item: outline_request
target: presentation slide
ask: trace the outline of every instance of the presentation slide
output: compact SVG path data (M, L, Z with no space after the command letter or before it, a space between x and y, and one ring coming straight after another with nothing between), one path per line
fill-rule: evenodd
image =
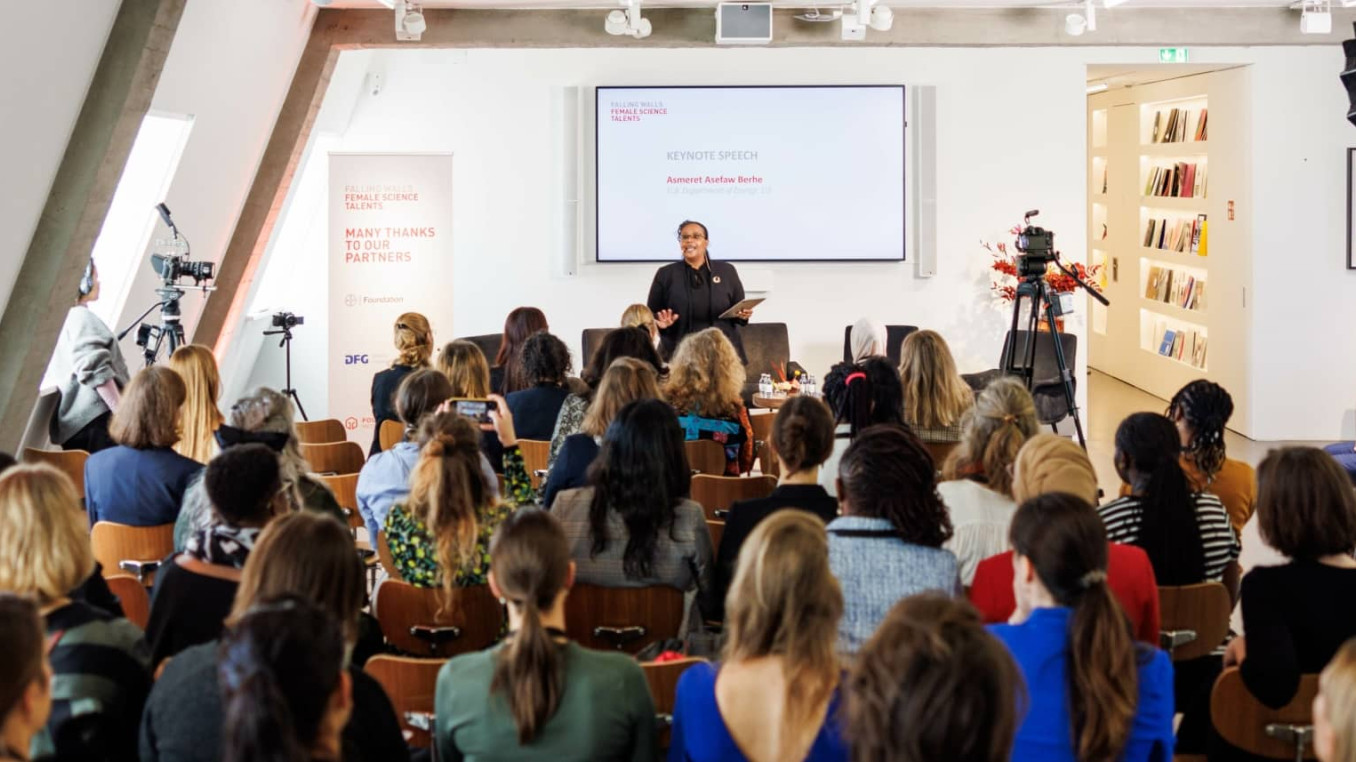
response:
M596 88L596 144L597 260L601 262L670 261L680 257L676 235L678 224L686 218L704 223L710 231L709 253L712 259L736 261L903 261L905 254L904 86L708 87Z

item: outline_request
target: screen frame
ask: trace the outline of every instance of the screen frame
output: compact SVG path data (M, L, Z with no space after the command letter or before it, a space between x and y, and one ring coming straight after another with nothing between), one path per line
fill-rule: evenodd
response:
M909 238L909 226L908 215L910 202L908 180L909 153L908 149L909 119L907 89L906 84L762 84L678 85L598 85L593 87L592 119L594 135L591 178L593 182L593 264L602 265L625 264L663 264L671 261L663 259L601 259L599 234L601 217L598 176L599 172L600 92L608 90L638 90L747 89L766 90L789 89L867 89L898 90L900 101L903 128L900 135L902 151L900 172L902 248L897 258L815 258L781 259L721 257L721 261L748 263L822 264L829 263L859 263L888 265L908 262ZM676 256L672 261L679 261Z

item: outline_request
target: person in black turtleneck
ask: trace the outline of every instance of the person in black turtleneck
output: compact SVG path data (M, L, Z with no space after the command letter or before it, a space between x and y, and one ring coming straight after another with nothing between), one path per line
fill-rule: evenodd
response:
M663 266L656 272L646 304L654 315L661 339L661 354L667 360L684 336L712 327L720 329L731 341L743 362L747 361L738 328L748 323L753 310L743 310L735 318L719 319L722 313L745 298L744 289L734 266L725 262L712 262L707 251L709 237L707 229L701 222L684 221L677 230L683 261Z

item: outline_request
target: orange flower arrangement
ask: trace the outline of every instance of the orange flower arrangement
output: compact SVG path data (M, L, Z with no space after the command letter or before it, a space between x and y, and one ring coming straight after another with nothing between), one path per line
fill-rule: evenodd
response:
M1001 242L994 245L981 239L980 244L989 253L992 259L991 269L994 273L991 282L991 290L999 301L1009 303L1015 300L1018 277L1018 266L1017 259L1021 254L1014 249L1010 251L1007 244ZM1052 264L1047 267L1045 280L1054 293L1070 293L1078 288L1077 282ZM1065 267L1076 273L1081 280L1100 293L1102 289L1096 280L1102 268L1101 265L1086 266L1080 263L1065 263ZM1015 238L1019 233L1022 226L1015 226L1009 231Z

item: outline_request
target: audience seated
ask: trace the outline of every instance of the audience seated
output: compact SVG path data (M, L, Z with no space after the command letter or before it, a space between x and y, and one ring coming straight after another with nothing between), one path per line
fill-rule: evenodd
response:
M848 680L847 729L854 762L939 762L943 760L964 760L968 762L1008 762L1019 717L1017 697L1024 696L1023 682L1007 649L982 627L971 606L931 592L906 598L896 604L864 647Z
M525 509L505 519L492 543L489 582L492 592L508 605L509 633L503 644L483 651L457 656L443 666L437 679L435 744L440 760L510 759L524 762L568 760L631 760L649 762L657 758L653 703L642 670L630 656L585 649L565 638L565 601L574 582L575 565L571 562L569 544L559 524L549 513Z
M1012 624L990 625L992 632L1009 647L1026 682L1030 709L1018 727L1012 759L1044 761L1123 760L1130 762L1170 759L1173 753L1173 684L1171 663L1165 652L1133 642L1125 616L1107 586L1107 542L1104 527L1082 498L1060 492L1029 499L1019 507L1011 523L1011 540L1014 550L1017 608Z
M638 327L644 329L650 340L652 346L658 351L660 347L661 340L659 330L653 313L647 305L638 303L627 306L621 317L620 327Z
M672 357L669 376L664 388L665 396L677 411L685 440L710 439L723 444L726 454L726 475L733 476L749 472L753 464L753 432L742 397L745 370L734 347L718 328L710 328L689 335L682 339Z
M186 395L181 414L182 438L174 445L175 452L200 463L206 464L216 452L214 433L225 420L218 407L221 383L214 355L208 347L196 344L179 347L170 357L169 366L184 380Z
M149 654L138 627L125 620L69 596L95 569L89 535L76 492L69 478L47 464L13 466L0 479L0 591L14 593L36 602L43 619L54 686L51 713L44 729L32 740L31 757L78 760L130 760L136 758L136 723L150 687Z
M903 424L903 392L898 373L884 357L870 357L861 364L840 363L834 366L824 380L823 396L833 412L836 423L833 449L820 472L820 483L831 496L837 497L836 484L839 461L853 438L866 427L877 424Z
M1109 502L1099 509L1110 541L1143 547L1153 565L1159 586L1191 585L1205 581L1225 581L1228 586L1237 588L1235 583L1225 580L1226 571L1232 575L1240 547L1223 506L1213 494L1194 491L1179 463L1180 441L1176 427L1166 417L1152 413L1136 413L1127 417L1118 428L1115 440L1115 463L1122 481L1131 485L1131 495Z
M226 449L208 464L204 481L207 495L216 514L211 526L194 534L188 541L184 555L169 558L157 574L146 631L154 665L185 648L216 639L230 610L239 584L240 574L261 530L275 514L288 510L282 497L277 456L264 445L255 443Z
M222 640L217 671L223 690L224 716L222 762L255 762L259 760L315 760L336 761L345 759L342 734L355 708L352 679L346 670L347 656L339 624L327 611L303 599L286 596L257 604L240 618Z
M717 588L722 600L733 578L741 547L759 523L779 510L791 508L811 512L827 524L837 516L838 502L819 485L821 466L832 450L834 422L828 407L818 399L798 395L788 400L774 418L771 434L772 447L780 467L778 485L767 498L738 501L730 507L717 555Z
M512 412L521 439L550 441L563 404L570 393L568 378L571 367L570 353L562 340L543 330L528 338L521 350L522 373L529 383L526 387L506 395L507 403Z
M960 591L955 555L941 546L952 534L951 523L936 490L935 467L923 445L902 425L879 425L862 430L845 453L839 467L838 488L841 515L828 524L830 566L843 588L845 612L839 626L838 651L845 656L855 655L898 599L930 589L954 595Z
M1312 705L1314 731L1313 749L1320 762L1351 762L1356 759L1356 639L1346 641L1320 675L1319 691Z
M105 521L141 527L175 523L188 485L202 471L202 464L178 454L171 448L179 439L180 416L186 393L184 383L177 373L163 366L151 366L139 372L125 389L109 428L109 434L118 445L89 456L85 466L85 499L90 524Z
M52 710L52 670L47 658L43 624L36 605L29 599L10 593L0 593L0 759L17 762L29 759L32 740L45 726Z
M550 330L543 312L535 307L520 307L512 310L506 318L499 350L490 371L490 391L505 397L509 394L529 387L533 384L523 372L521 351L528 338L536 333Z
M224 450L234 446L251 443L264 444L277 454L283 495L287 504L287 510L295 511L304 509L327 514L346 522L343 510L330 490L320 481L309 475L311 468L301 453L299 440L294 426L294 409L290 398L268 387L257 387L238 400L228 413L227 422L218 428L216 438L219 448ZM192 533L209 528L215 516L202 483L201 472L187 491L174 531L175 549L182 551Z
M430 359L433 349L433 335L428 319L420 313L408 312L397 317L394 326L394 345L397 355L390 367L374 375L371 390L371 402L374 421L374 434L368 455L374 455L381 451L380 442L380 430L383 422L397 419L394 397L405 376L418 369L430 367Z
M1252 466L1226 457L1225 427L1233 411L1233 403L1230 394L1216 383L1198 379L1186 385L1172 398L1167 415L1176 425L1181 438L1182 450L1181 464L1195 491L1208 492L1219 498L1228 513L1235 532L1239 534L1253 512L1257 489L1256 476Z
M542 505L549 509L552 505L556 495L563 491L587 486L587 471L601 450L599 445L607 428L619 410L630 402L641 399L658 399L660 395L656 371L650 363L631 357L622 356L610 363L581 423L581 431L567 436L557 458L551 467L543 489ZM618 329L636 333L631 329Z
M451 411L439 412L425 418L417 434L420 456L411 473L408 498L392 506L384 524L385 538L401 579L417 587L455 587L484 584L489 563L488 544L494 530L516 506L529 504L535 499L515 434L514 419L501 397L491 395L498 408L490 414L502 448L509 502L501 501L490 486L494 480L483 472L478 444L480 432L470 420Z
M408 374L400 386L395 398L397 415L404 428L405 438L390 449L371 456L360 470L356 487L357 507L372 540L384 524L393 504L406 498L410 488L410 476L420 456L420 446L415 440L420 423L449 399L456 396L446 375L438 370L421 369ZM479 458L482 472L493 496L498 498L498 483L490 463L482 452ZM470 342L452 342L466 345L480 351Z
M691 475L688 468L682 430L672 409L660 400L635 400L621 409L605 433L602 448L589 475L591 486L558 494L550 511L561 521L581 583L610 587L642 587L664 585L686 591L696 590L701 613L709 619L716 614L713 547L702 506L688 498ZM689 627L696 628L702 619L689 616Z
M1023 384L1015 378L1006 377L994 380L976 398L974 404L962 417L962 439L943 467L944 480L937 489L948 510L955 533L947 547L954 552L960 565L962 585L971 586L978 562L1008 549L1008 526L1016 507L1012 494L1012 467L1022 446L1039 428L1033 399Z
M617 359L625 357L638 359L650 365L657 378L665 372L663 364L649 337L642 331L635 328L617 328L606 334L581 374L581 378L587 389L586 393L568 395L562 404L552 433L548 464L548 470L553 467L566 438L582 431L586 411L593 400L606 372Z
M973 404L973 392L957 372L955 362L944 339L934 330L913 331L904 339L901 350L899 373L903 390L904 419L923 442L959 442L962 438L962 416Z
M451 398L486 399L490 393L490 373L487 361L479 346L472 342L463 340L455 340L445 345L439 353L436 360L436 368L446 376L451 386Z
M846 761L849 755L841 732L841 672L834 650L835 635L843 607L843 594L829 569L827 544L821 520L802 511L782 511L759 524L742 550L726 607L726 640L722 664L698 663L684 672L677 686L669 762L735 762L771 760Z
M292 594L322 608L332 619L347 650L353 649L358 637L360 612L365 592L364 572L346 527L329 516L299 511L275 519L261 534L246 563L227 627L237 628L257 604ZM187 648L169 661L155 684L140 723L140 759L144 762L217 762L221 757L228 721L227 705L223 701L217 656L232 649L216 641ZM353 746L355 754L344 759L383 760L407 760L408 754L392 704L379 684L361 670L360 652L356 652L347 673L352 686L352 714L343 731L344 742Z
M849 336L853 364L861 363L870 357L885 356L887 352L888 331L884 324L867 318L861 318L852 326Z
M1085 451L1072 440L1049 433L1033 436L1021 449L1013 467L1013 495L1019 503L1044 494L1059 492L1071 494L1086 501L1088 511L1095 511L1099 491L1097 477ZM1129 545L1108 543L1108 583L1130 620L1137 640L1157 645L1161 623L1157 584L1151 563L1142 549ZM985 623L1006 623L1015 609L1013 552L1009 550L978 563L969 595Z

